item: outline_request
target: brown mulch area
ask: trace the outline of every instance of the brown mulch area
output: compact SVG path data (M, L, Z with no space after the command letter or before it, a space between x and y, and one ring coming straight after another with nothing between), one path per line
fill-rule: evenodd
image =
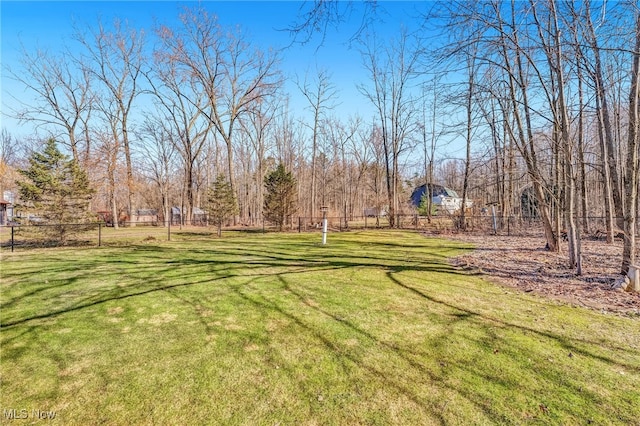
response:
M612 287L621 276L619 272L622 255L622 243L617 241L613 244L607 244L602 240L582 239L583 271L582 276L576 276L574 271L567 268L566 242L561 245L561 253L552 253L545 250L545 239L539 237L453 234L445 238L472 243L477 249L453 259L457 267L478 271L501 284L537 294L574 305L582 306L600 311L632 316L640 316L640 293L628 293Z

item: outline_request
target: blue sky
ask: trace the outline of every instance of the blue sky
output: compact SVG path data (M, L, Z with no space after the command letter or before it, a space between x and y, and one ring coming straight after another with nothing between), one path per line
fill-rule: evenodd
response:
M20 53L23 45L28 51L37 48L58 52L66 45L73 45L71 38L75 26L95 26L99 19L106 24L115 18L126 19L132 27L143 28L151 34L155 23L168 24L176 23L181 8L196 4L192 2L160 1L42 1L38 2L22 1L2 1L0 5L2 70L2 111L6 111L12 100L10 95L18 97L27 96L22 87L7 76L6 67L19 68ZM293 76L298 75L301 79L307 70L314 74L316 67L325 68L332 74L332 81L338 89L341 105L336 108L335 115L342 117L358 113L368 120L374 114L371 105L357 91L356 84L367 82L368 76L363 67L361 56L355 48L348 45L348 41L360 24L361 14L356 12L353 19L341 25L337 31L332 29L321 46L319 36L304 46L292 45L283 54L282 68L289 78L287 89L292 95L291 108L299 110L304 104L293 84ZM252 41L263 48L280 48L291 44L291 35L283 29L296 21L301 3L296 1L203 1L202 5L216 14L223 25L240 25ZM388 1L380 3L385 12L379 15L385 22L380 22L375 25L376 36L391 37L398 34L401 24L412 27L419 24L410 18L424 2L406 2ZM19 127L16 122L3 114L2 125L16 135L27 135L32 133L29 128Z

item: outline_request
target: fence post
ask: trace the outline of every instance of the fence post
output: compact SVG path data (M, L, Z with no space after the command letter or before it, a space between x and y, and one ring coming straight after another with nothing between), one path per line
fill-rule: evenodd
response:
M101 245L101 233L102 223L98 223L99 226L98 227L99 232L98 233L98 247L102 246Z
M171 220L168 221L168 227L167 225L168 231L168 241L171 241Z
M494 231L494 235L497 235L497 220L495 212L495 206L493 205L491 205L492 219L493 229Z
M14 252L14 227L12 224L11 229L11 252Z
M301 233L301 218L299 215L298 222L298 232Z

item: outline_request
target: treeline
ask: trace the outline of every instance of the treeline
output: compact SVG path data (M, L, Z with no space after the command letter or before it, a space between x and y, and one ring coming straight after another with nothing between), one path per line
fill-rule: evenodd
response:
M456 43L451 46L450 55L457 58L466 77L465 105L467 113L467 163L464 186L468 186L467 177L471 166L470 147L479 123L488 129L493 149L496 202L508 210L512 191L512 166L517 160L522 162L529 180L550 250L557 250L561 230L565 230L568 241L569 266L581 272L580 234L590 230L588 217L594 206L604 216L608 242L621 229L625 236L622 272L637 258L635 246L638 194L639 111L640 15L637 2L619 2L612 6L606 3L541 1L505 2L452 3L445 8Z
M603 217L609 241L619 229L625 233L624 271L636 257L635 240L638 203L638 82L640 50L640 15L637 2L581 3L531 0L426 3L421 31L401 31L394 40L380 40L364 26L354 39L370 78L358 86L363 102L373 106L375 117L335 117L339 94L328 69L297 78L286 75L278 60L287 52L264 49L236 28L225 28L202 6L184 11L176 25L134 30L119 20L108 26L100 24L73 35L78 48L63 52L24 52L22 66L8 71L37 97L9 112L57 139L87 172L96 192L93 210L108 210L115 217L134 214L140 208L156 208L168 219L171 206L180 206L188 219L196 207L207 206L207 192L223 173L237 204L232 222L250 225L262 221L265 193L264 180L280 163L296 177L298 216L321 218L320 208L328 205L331 215L353 218L369 208L388 211L390 218L412 209L407 200L413 188L427 181L451 187L478 209L493 203L502 216L536 214L542 219L549 248L557 251L560 232L565 230L569 240L569 266L581 272L580 234L595 231L589 217ZM2 133L2 189L12 189L11 170L29 155L16 150L29 144ZM334 2L310 2L306 22L317 24L333 15L321 12ZM307 107L305 114L290 109L288 99L292 96L302 97ZM458 159L441 156L456 143L465 151ZM297 93L285 93L285 78L296 78ZM474 212L461 210L459 224L464 229L465 216Z

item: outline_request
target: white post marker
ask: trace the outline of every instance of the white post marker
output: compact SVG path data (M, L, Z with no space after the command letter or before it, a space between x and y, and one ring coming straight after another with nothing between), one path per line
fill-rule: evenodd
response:
M328 227L326 215L328 208L327 206L323 206L322 205L321 210L323 214L322 241L322 245L326 245L327 233L327 227Z

